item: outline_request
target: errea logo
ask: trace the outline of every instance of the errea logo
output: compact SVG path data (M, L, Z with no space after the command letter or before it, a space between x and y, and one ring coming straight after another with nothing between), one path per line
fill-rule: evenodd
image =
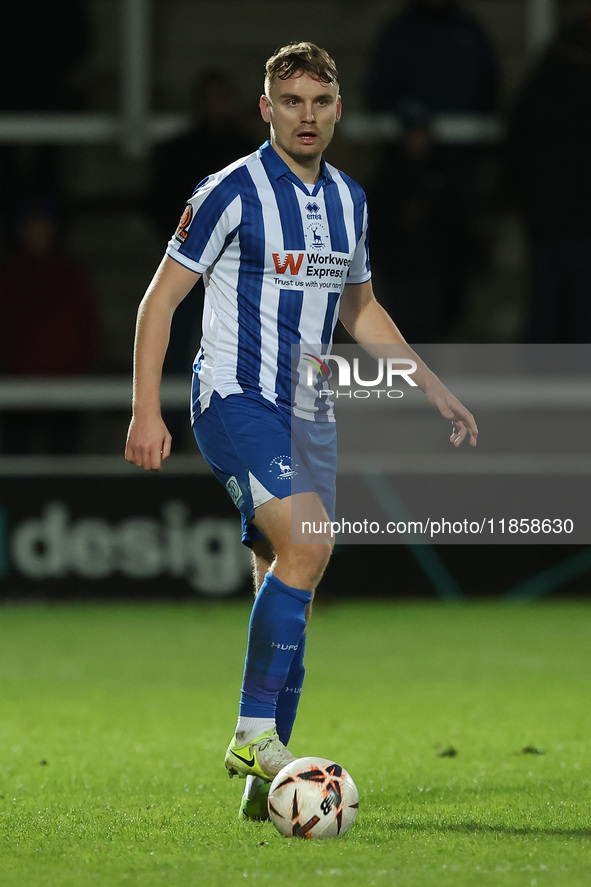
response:
M320 213L320 207L315 201L311 201L306 204L305 208L308 212L307 219L310 220L320 220L322 217Z

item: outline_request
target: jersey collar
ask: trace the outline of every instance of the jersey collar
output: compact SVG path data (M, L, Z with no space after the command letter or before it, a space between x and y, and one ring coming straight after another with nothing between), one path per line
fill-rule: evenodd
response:
M275 150L268 139L260 148L261 159L264 167L268 175L276 179L285 178L290 181L306 194L310 195L308 188L289 168L285 162ZM321 157L320 174L312 192L312 196L316 196L322 187L332 182L332 178L328 172L324 157Z

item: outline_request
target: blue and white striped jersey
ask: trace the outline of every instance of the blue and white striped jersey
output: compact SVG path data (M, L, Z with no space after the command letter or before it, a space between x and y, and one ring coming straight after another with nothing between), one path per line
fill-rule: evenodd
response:
M193 418L207 408L213 390L224 397L234 393L254 392L301 417L319 421L333 421L331 405L308 383L306 371L292 371L293 346L303 345L329 352L338 315L339 301L346 283L363 283L371 277L367 238L367 209L364 191L353 180L322 160L321 174L315 186L306 186L293 174L268 141L259 150L202 181L189 201L177 230L168 245L167 254L188 268L204 275L205 293L202 342L195 363Z

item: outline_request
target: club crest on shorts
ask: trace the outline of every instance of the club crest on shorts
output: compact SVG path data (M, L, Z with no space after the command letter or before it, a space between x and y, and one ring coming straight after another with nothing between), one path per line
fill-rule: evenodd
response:
M296 469L299 467L296 463L292 468L291 456L285 455L277 456L271 461L270 466L269 473L273 474L278 479L289 479L298 475Z

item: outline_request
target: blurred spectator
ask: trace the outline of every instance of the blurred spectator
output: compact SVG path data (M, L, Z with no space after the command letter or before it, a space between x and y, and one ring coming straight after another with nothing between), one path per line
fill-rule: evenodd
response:
M530 270L530 302L524 335L524 341L538 343L586 343L591 341L591 18L587 15L564 28L531 71L512 108L505 147L506 181L510 201L520 214L523 221L528 245Z
M152 179L146 195L146 210L157 232L163 237L163 248L175 231L185 205L199 183L205 178L259 147L250 136L238 110L238 94L236 86L222 70L210 69L199 75L192 87L190 105L191 126L186 132L157 146L154 153ZM164 372L170 375L185 375L191 369L200 339L203 285L201 279L175 312L171 330L170 344L164 366ZM190 429L187 412L168 411L165 417L177 446L185 437L192 448L194 443Z
M371 220L371 240L372 264L377 275L377 292L389 294L389 301L406 338L414 342L436 342L450 332L461 313L468 284L470 233L462 169L454 154L437 143L432 136L428 122L402 115L403 133L398 143L389 147L375 184L368 189Z
M472 145L440 144L433 135L433 118L443 113L490 113L496 108L498 89L498 67L492 44L479 23L461 9L457 0L410 0L406 8L388 24L378 39L370 65L366 103L370 111L395 114L404 126L400 143L383 146L374 181L368 190L372 229L372 259L378 278L382 278L381 292L389 293L390 307L410 341L436 341L451 335L466 306L469 274L474 264L476 253L473 222L477 206L478 176L485 151Z
M390 22L378 39L370 67L367 102L371 111L397 113L409 102L422 105L426 112L486 113L495 109L498 89L498 69L495 53L490 40L476 19L461 9L458 0L410 0L405 10Z
M0 373L6 376L32 377L69 376L88 373L96 360L99 344L99 319L95 293L84 270L67 256L60 247L58 210L53 202L39 197L28 202L20 208L15 228L16 245L14 251L0 266L0 302L2 317L0 328ZM44 411L39 412L7 411L2 414L2 450L7 453L29 453L45 449L50 452L72 452L78 450L81 427L80 416L76 411Z
M192 86L189 111L191 124L187 131L157 146L153 158L153 173L147 196L146 208L156 228L167 242L174 232L185 204L203 178L222 169L227 165L258 148L241 122L238 106L237 88L222 70L210 69L199 75Z
M0 34L0 112L52 112L80 110L84 105L83 93L77 80L92 45L91 29L87 3L83 0L60 0L59 4L49 3L45 0L27 0L27 4L9 3L3 6ZM58 171L58 147L47 144L0 144L0 217L6 234L17 205L25 194L50 193L59 194Z

